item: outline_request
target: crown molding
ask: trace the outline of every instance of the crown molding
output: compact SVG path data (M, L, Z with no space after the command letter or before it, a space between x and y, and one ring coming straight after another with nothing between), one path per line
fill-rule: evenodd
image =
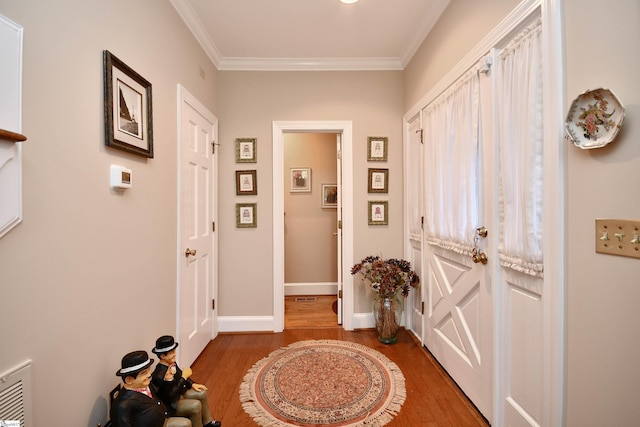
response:
M395 71L403 69L401 62L398 58L222 58L217 66L218 70L249 71L353 71L376 70Z
M400 61L403 69L406 67L417 51L428 35L441 17L442 14L450 3L450 0L446 0L437 5L440 9L433 11L435 12L430 20L422 22L420 30L416 32L416 35L406 48L400 57Z
M212 42L208 33L197 16L195 12L186 0L170 0L171 3L188 28L192 33L214 65L217 69L222 60L221 54L214 43Z

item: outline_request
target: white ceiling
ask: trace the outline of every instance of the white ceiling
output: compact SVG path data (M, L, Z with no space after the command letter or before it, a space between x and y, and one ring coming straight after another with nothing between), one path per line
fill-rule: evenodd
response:
M400 70L404 68L451 0L361 0L354 4L344 4L337 0L170 0L173 5L219 70Z

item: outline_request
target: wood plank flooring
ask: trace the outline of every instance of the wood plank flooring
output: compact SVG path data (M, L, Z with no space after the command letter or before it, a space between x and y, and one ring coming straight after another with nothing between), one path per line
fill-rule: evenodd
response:
M304 328L293 316L293 326L285 328L284 333L238 333L220 334L211 341L192 366L194 374L192 378L197 382L205 384L209 389L209 405L213 418L222 421L224 427L258 426L244 411L239 400L239 388L245 374L256 362L275 350L297 341L323 339L345 340L368 346L384 354L399 366L405 376L407 397L401 411L388 426L409 427L446 427L489 426L487 422L430 354L417 341L412 334L403 329L399 332L398 341L395 345L384 345L378 341L374 330L345 331L337 325L321 327L315 324ZM309 307L296 308L304 313Z

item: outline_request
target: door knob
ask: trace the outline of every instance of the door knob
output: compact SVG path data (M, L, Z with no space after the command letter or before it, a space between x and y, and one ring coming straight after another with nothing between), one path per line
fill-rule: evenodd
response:
M191 256L195 256L196 255L196 251L195 249L191 249L187 248L185 252L185 256L187 257Z

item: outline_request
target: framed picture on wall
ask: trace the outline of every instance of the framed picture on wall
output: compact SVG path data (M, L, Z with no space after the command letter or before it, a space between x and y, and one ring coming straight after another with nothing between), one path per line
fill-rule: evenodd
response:
M378 169L368 168L368 193L388 193L388 169Z
M368 201L368 225L388 225L388 201Z
M311 192L311 168L290 168L290 192Z
M322 184L322 199L321 208L337 208L337 196L338 198L337 185L335 184Z
M244 170L240 171L236 171L236 195L257 195L257 179L256 170Z
M106 49L103 53L104 71L104 107L105 145L129 152L138 155L150 158L154 158L153 147L153 135L151 83L144 78L108 51Z
M257 163L257 151L256 153L257 139L255 138L236 138L235 142L236 144L236 163Z
M257 228L257 203L236 203L236 228Z
M388 141L388 137L368 137L368 144L367 161L387 161L387 155L388 147L387 149Z

